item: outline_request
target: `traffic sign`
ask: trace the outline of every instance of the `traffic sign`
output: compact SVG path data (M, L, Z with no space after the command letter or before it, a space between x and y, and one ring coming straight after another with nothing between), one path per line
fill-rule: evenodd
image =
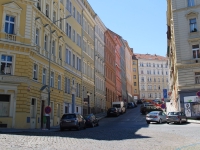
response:
M167 89L163 89L163 98L167 98Z
M199 90L196 94L199 98L200 96L200 92Z
M46 108L45 106L45 112L46 114L50 114L51 112L51 107L47 106Z

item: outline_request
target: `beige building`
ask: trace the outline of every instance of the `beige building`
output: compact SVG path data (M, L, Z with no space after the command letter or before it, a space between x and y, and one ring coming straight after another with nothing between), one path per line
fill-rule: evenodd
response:
M132 82L133 99L135 100L140 99L140 94L139 83L139 79L138 64L138 59L137 59L135 54L133 54L132 59L132 76L133 74L132 79L133 77Z
M162 99L164 98L163 93L163 89L166 89L168 92L168 78L169 70L167 64L167 58L161 56L148 54L135 54L137 59L138 59L138 64L139 78L140 98L143 99L152 100L157 98ZM165 96L166 100L168 97ZM165 95L167 95L165 91Z
M167 38L168 46L168 52L170 72L170 87L171 103L172 109L185 111L186 115L189 117L200 117L200 106L197 102L200 100L197 94L200 88L200 52L199 48L200 42L200 36L199 32L200 28L200 21L199 17L200 11L200 0L167 0L167 14L168 34Z

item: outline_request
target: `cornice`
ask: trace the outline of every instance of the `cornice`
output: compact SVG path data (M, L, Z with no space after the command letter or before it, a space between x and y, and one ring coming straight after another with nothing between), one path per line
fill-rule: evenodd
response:
M195 63L193 64L176 64L177 69L182 69L189 68L200 67L200 63Z
M186 7L172 10L172 12L184 11L183 10L185 11L195 9L200 7L200 3L199 5L196 5L192 7Z

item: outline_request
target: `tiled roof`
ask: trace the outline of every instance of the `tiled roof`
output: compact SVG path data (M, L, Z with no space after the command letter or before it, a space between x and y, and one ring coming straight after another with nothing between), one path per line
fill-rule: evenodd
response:
M150 60L148 59L153 60L167 60L167 58L165 57L154 54L155 55L147 54L133 54L135 55L137 59L145 59Z

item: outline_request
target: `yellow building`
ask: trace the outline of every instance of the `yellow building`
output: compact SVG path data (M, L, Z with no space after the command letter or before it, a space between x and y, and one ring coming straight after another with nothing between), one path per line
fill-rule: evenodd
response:
M0 82L0 126L10 128L45 128L45 116L49 114L45 114L44 109L48 104L48 86L44 85L50 85L50 106L52 110L50 114L51 126L59 125L60 116L64 113L72 111L82 113L82 94L81 90L82 84L81 61L82 54L81 51L81 42L82 28L81 26L82 10L77 1L47 0L38 0L38 3L25 0L18 0L14 1L10 0L0 0L0 30L0 61L1 65ZM71 14L71 17L52 23L55 21L68 16ZM71 101L74 94L74 103ZM49 57L50 59L50 70L49 67Z
M133 81L132 79L133 83L132 81L133 85L132 83L133 87L132 85L133 96L134 100L140 99L140 95L139 82L139 77L138 70L139 72L138 67L138 60L135 55L136 54L133 54L132 59L132 66L133 70L132 68L133 74Z

